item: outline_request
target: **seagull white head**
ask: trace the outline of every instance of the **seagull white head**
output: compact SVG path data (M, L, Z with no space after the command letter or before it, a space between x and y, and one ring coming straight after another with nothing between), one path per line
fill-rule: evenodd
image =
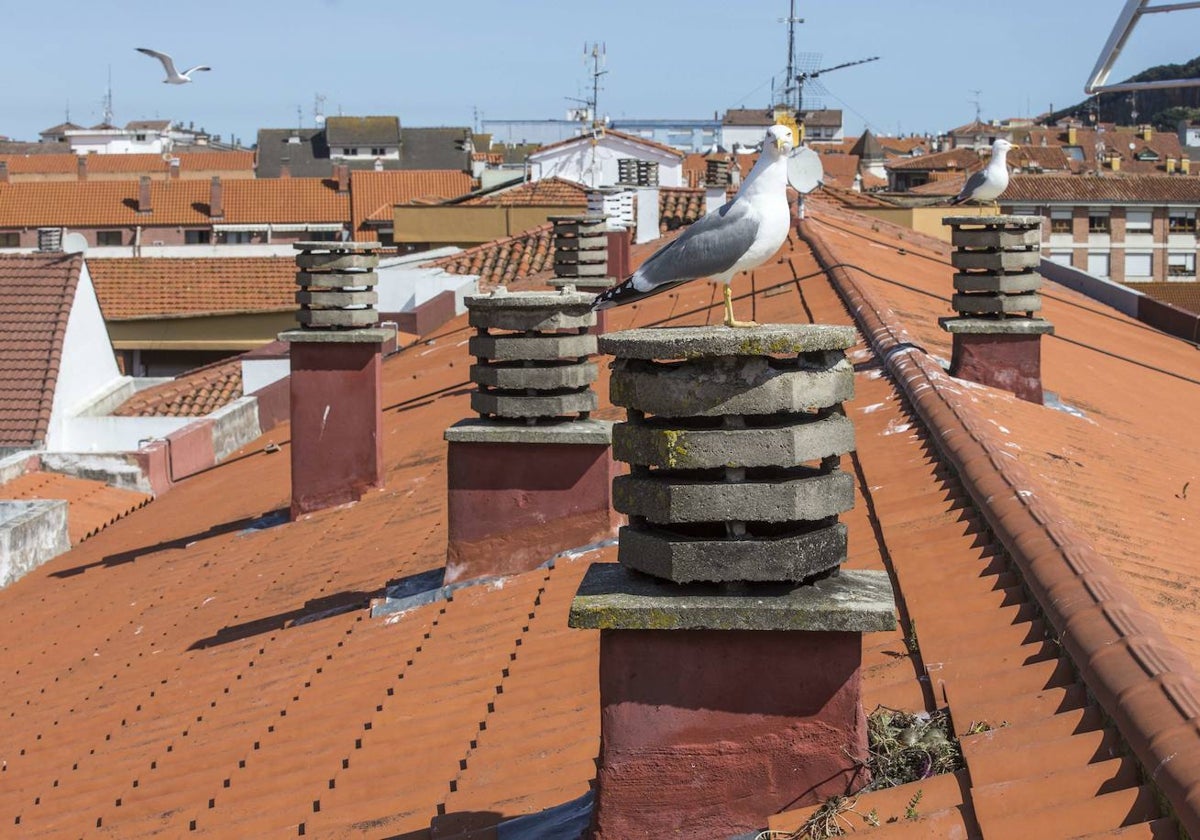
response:
M783 125L772 125L767 130L763 145L763 153L773 151L781 155L786 155L793 147L793 137L791 129Z
M1003 158L1011 150L1019 147L1003 138L999 138L993 142L992 153L993 157L998 157Z

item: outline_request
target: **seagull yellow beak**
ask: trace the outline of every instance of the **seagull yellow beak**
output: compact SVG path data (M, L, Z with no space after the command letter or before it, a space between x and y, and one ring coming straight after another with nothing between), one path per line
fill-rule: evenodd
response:
M786 138L776 138L775 143L776 148L781 151L785 149L787 142Z
M1011 149L1017 149L1021 148L1020 146L1016 144L1012 144L1011 147Z

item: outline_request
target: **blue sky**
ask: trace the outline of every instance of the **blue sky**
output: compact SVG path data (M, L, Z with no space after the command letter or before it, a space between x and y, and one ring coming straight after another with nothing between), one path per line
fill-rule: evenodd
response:
M98 123L110 65L116 122L155 117L177 119L252 143L258 127L284 127L312 123L314 94L324 94L326 114L397 114L405 125L471 125L477 108L485 118L561 118L573 97L586 95L585 42L605 42L608 54L599 110L616 117L711 117L714 111L767 105L773 76L781 81L786 60L786 0L655 2L651 0L534 0L437 2L336 0L208 0L202 3L71 1L46 5L22 2L5 11L0 68L0 134L35 141L37 131L62 121L68 101L73 122ZM942 131L973 119L975 89L985 118L1029 115L1083 99L1082 87L1125 0L992 0L797 0L797 50L823 67L877 55L881 60L821 76L823 105L844 110L848 133ZM1200 10L1144 18L1113 73L1115 80L1157 63L1187 61L1199 53ZM181 67L208 62L214 69L189 86L164 86L158 64L134 50L141 45L171 53Z

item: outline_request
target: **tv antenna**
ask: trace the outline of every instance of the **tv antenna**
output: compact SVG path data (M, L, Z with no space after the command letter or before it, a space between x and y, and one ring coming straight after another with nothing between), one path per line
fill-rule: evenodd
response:
M325 122L324 105L326 101L327 97L317 92L314 96L313 114L314 118L314 124L319 128L323 126Z
M586 42L584 46L584 59L585 63L591 58L592 95L587 103L590 110L593 126L599 125L598 98L598 92L600 88L600 77L607 74L607 70L602 69L606 63L606 44L602 42L594 42L589 46Z
M102 100L103 116L102 121L104 125L111 125L114 117L113 108L113 101L111 75L111 63L108 68L106 93Z
M980 96L983 91L980 89L971 89L967 91L975 96L973 98L967 101L975 105L975 122L978 123L981 121L981 109Z
M805 23L804 19L795 16L795 0L790 0L789 7L789 14L787 18L777 18L778 22L787 22L788 42L788 54L786 76L787 81L783 92L784 104L792 105L792 92L796 89L794 85L795 73L795 25Z
M815 79L821 75L830 72L879 60L879 56L874 56L812 71L801 72L795 76L797 92L797 100L796 111L800 114L803 110L803 91L804 85L807 81Z

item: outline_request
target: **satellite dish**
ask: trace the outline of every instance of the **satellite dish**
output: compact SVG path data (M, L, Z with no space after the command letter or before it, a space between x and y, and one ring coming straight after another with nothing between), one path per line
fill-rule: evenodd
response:
M81 254L86 253L88 246L86 237L82 234L76 232L66 233L62 243L62 250L68 254L80 253Z
M788 183L802 195L809 193L820 184L823 176L823 168L818 154L807 146L802 146L794 151L789 157L787 165Z

